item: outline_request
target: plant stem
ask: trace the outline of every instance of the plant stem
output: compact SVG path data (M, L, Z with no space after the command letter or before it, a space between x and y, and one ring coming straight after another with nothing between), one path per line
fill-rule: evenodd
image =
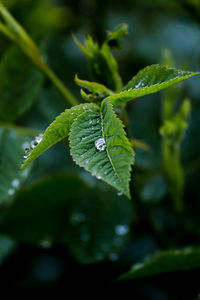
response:
M41 56L40 50L23 28L14 18L3 5L0 1L0 16L4 19L5 23L4 25L0 20L0 31L11 40L18 45L23 52L37 67L39 69L44 72L45 75L52 81L55 86L63 96L67 103L73 106L78 104L78 101L76 99L56 75L47 65L44 61Z
M184 173L183 168L181 163L180 152L180 143L171 143L164 138L163 137L162 149L163 165L164 169L167 179L169 187L169 191L173 200L174 208L176 212L180 214L184 212L183 194L184 184Z

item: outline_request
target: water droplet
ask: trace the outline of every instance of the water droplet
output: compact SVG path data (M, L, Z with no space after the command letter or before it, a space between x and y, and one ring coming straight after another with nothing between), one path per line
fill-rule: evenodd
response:
M12 187L11 189L8 190L8 193L10 196L14 195L15 191Z
M118 196L122 196L123 194L123 192L122 191L118 191L117 194Z
M82 137L82 140L85 140L86 138L86 136L84 134Z
M16 188L18 187L20 183L19 179L14 179L13 181L12 179L11 185Z
M32 141L31 144L31 148L33 149L38 145L37 141Z
M134 87L137 89L141 86L141 82L140 82Z
M101 176L97 175L97 179L100 180L101 178Z
M115 233L118 235L126 235L129 231L129 229L128 225L117 225L115 228Z
M38 134L40 135L36 136L35 141L35 143L39 144L42 140L43 138L43 134Z
M115 262L113 261L117 261L119 257L120 256L116 253L111 253L109 256L109 260Z
M95 146L98 151L104 151L106 148L106 143L104 138L100 138L95 141Z
M28 142L24 142L22 146L22 147L24 150L25 152L28 148L29 151L30 143Z
M88 242L90 239L90 234L86 232L84 232L80 235L82 236L80 237L83 242Z
M31 151L31 150L30 146L29 148L25 148L24 150L25 152L24 157L25 159L28 158L29 155Z

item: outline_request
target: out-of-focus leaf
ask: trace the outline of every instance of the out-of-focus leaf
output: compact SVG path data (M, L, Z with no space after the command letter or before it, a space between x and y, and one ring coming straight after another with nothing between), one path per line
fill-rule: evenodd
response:
M57 30L61 28L65 27L71 22L72 14L70 16L70 11L67 10L64 6L60 6L60 7L54 3L44 0L40 0L36 5L34 0L32 3L33 8L28 14L24 16L26 23L26 27L28 30L28 32L33 31L35 35L40 36L47 34L50 31L57 29ZM24 14L26 13L28 9L28 8L32 6L30 4L26 6L24 3L21 8L19 5L19 9L23 10L24 7Z
M2 59L0 63L0 119L7 121L13 121L19 117L27 111L31 106L38 96L42 86L43 80L43 76L33 65L17 47L13 46L6 52Z
M24 153L24 148L25 138L20 135L14 131L6 129L2 127L0 130L0 202L9 197L13 195L19 187L23 179L25 179L29 172L30 168L27 169L20 172L20 166L23 159Z
M187 79L200 74L199 72L195 72L183 71L172 68L166 66L158 65L151 65L139 71L132 79L123 89L123 91L119 93L109 97L112 104L116 106L127 102L133 99L146 95L150 94L155 93L163 89Z
M118 196L118 194L112 190L104 191L97 188L92 188L82 195L79 200L74 202L71 210L70 211L70 224L68 228L68 233L66 236L71 253L75 256L78 261L85 264L92 263L103 260L107 258L113 260L117 259L118 252L122 249L128 240L129 236L130 226L132 211L132 206L131 201L127 198L122 196Z
M109 47L114 48L121 48L122 46L121 38L125 36L126 36L127 32L128 32L128 28L127 24L123 23L125 24L121 24L113 31L108 31L108 37L106 41L107 44L108 42Z
M67 219L69 208L69 203L70 199L74 200L80 197L85 187L84 183L75 176L55 176L48 179L43 180L40 182L23 189L16 196L15 201L5 210L2 218L3 222L1 232L6 232L15 239L20 241L34 243L34 242L39 243L39 242L47 239L54 240L58 240L62 234L66 229Z
M119 251L127 240L132 211L132 206L130 201L124 197L120 197L114 192L110 190L104 191L98 188L89 188L86 183L74 175L54 175L22 190L17 194L15 200L3 213L1 220L0 229L3 234L7 234L15 240L30 243L42 244L45 242L52 243L55 241L61 241L68 244L71 252L80 263L91 263L102 260Z
M131 166L133 164L134 154L131 146L125 134L121 121L117 118L109 101L105 99L102 103L100 112L86 112L81 115L77 119L72 125L69 137L70 141L70 150L74 160L79 166L83 167L93 175L109 184L125 195L130 198L129 186Z
M46 130L43 135L37 137L30 150L30 153L28 153L27 158L22 167L23 168L28 165L28 164L34 160L49 148L66 137L68 136L70 128L74 120L81 114L86 111L94 112L98 111L98 107L96 105L92 104L82 104L75 106L70 109L67 109L57 117L55 121L52 123L50 125Z
M153 256L146 257L146 259L133 265L131 270L120 277L119 280L124 280L136 278L147 277L159 274L164 273L183 270L187 270L200 267L200 250L198 249L184 248L186 249L180 250L168 251L162 252Z
M105 86L101 84L96 82L92 82L84 80L80 80L76 74L75 79L76 84L86 89L93 94L101 99L105 98L110 95L113 95L114 93L106 87Z

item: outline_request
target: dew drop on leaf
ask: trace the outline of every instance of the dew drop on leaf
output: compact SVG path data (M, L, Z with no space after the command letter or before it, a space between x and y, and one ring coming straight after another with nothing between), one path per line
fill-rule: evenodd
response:
M104 151L106 148L106 143L104 138L100 138L95 141L95 146L98 151Z
M36 136L35 141L35 143L39 144L42 140L43 138L43 134L38 134L40 135Z

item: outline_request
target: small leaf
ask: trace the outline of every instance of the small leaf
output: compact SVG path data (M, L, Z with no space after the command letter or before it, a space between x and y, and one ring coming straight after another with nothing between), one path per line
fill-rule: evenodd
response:
M109 45L105 42L101 47L95 42L93 40L91 36L88 36L85 40L85 46L83 46L74 36L74 41L86 56L88 60L90 72L92 77L95 81L100 83L106 86L110 89L114 91L120 91L122 87L122 82L120 76L118 72L118 66L116 61L111 53Z
M117 118L109 101L105 99L102 103L100 112L86 112L79 116L76 121L72 125L69 138L70 140L70 146L71 154L74 160L79 166L83 167L99 179L103 180L121 192L128 197L130 197L129 186L131 166L133 162L134 156L132 148L125 134L121 121Z
M3 57L0 63L0 119L7 121L13 121L19 117L23 114L29 109L36 99L41 89L43 81L43 76L33 65L18 48L13 46L6 53Z
M122 275L118 280L124 280L151 276L163 273L183 270L187 270L200 267L200 249L192 249L188 247L182 250L166 251L158 254L154 256L147 257L144 262L139 262L133 265L132 269L128 272Z
M52 123L50 125L46 130L43 135L42 138L38 137L38 142L36 137L36 144L28 156L21 168L23 168L38 157L39 156L45 151L52 146L63 139L68 136L70 128L74 120L81 114L86 111L96 112L99 108L94 104L82 104L75 106L70 109L67 109L56 118L56 120Z
M21 182L25 179L29 172L29 168L21 172L19 171L20 165L23 159L24 152L23 143L25 143L25 139L20 135L14 131L6 129L2 127L0 130L0 203L5 199L15 194L15 193L20 186Z
M80 80L76 74L75 79L75 81L77 85L86 89L93 94L95 94L101 97L102 98L104 98L110 95L113 95L114 93L106 87L105 86L101 84L96 82L92 82L84 80Z
M113 31L108 31L108 37L106 41L105 42L112 48L121 48L122 46L121 38L127 35L128 28L127 24L123 23L125 24L121 24Z
M139 71L137 75L133 77L133 79L124 87L122 92L109 97L110 102L115 106L120 105L129 101L136 98L153 93L157 92L172 85L192 77L200 74L200 72L195 72L183 71L172 68L165 66L155 65L151 65Z

